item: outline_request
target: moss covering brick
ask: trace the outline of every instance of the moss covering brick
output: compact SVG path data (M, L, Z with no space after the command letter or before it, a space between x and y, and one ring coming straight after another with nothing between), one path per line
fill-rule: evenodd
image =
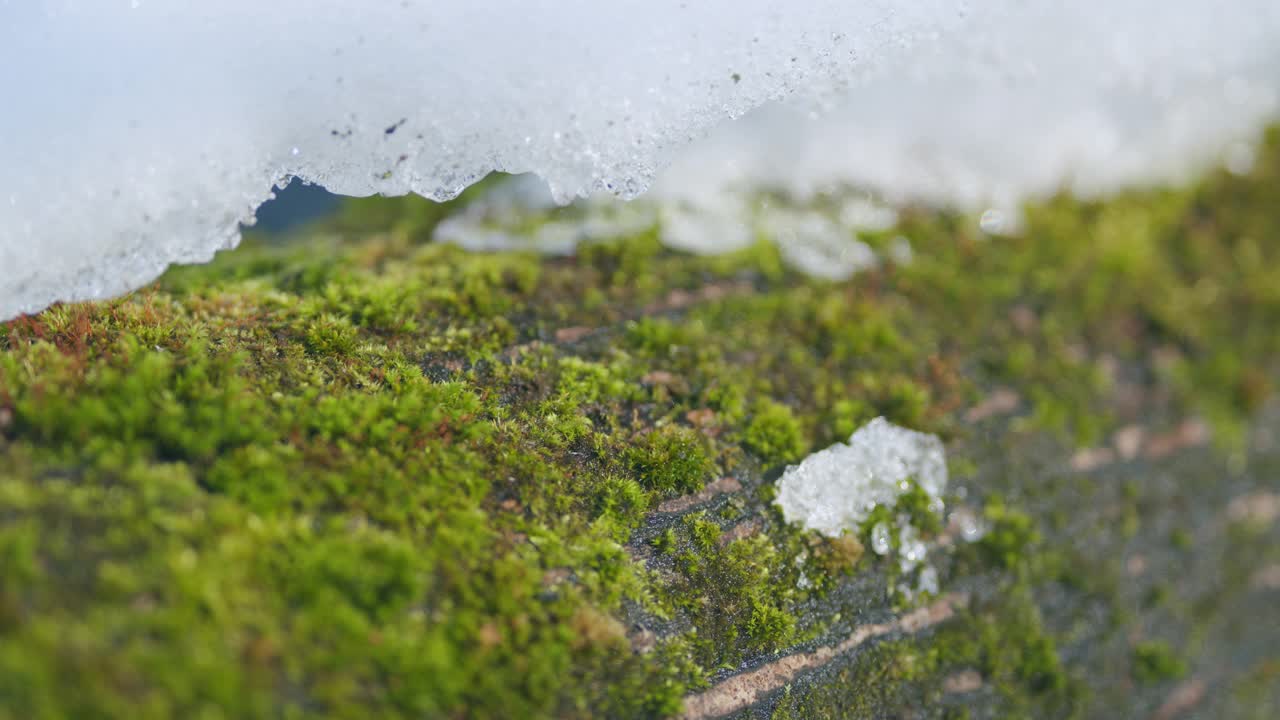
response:
M1212 593L1170 569L1161 589L1128 579L1123 568L1223 555L1224 526L1168 509L1226 506L1229 491L1275 487L1249 440L1280 379L1280 133L1270 132L1249 175L1214 172L1188 188L1132 191L1096 201L1061 195L1028 205L1019 231L990 237L965 213L908 208L893 228L865 237L877 249L905 236L915 257L835 283L790 271L767 236L741 252L702 258L662 248L655 228L555 259L514 252L476 254L430 241L433 225L457 207L412 199L350 200L339 215L286 242L254 237L208 266L176 268L147 288L115 301L61 306L0 325L0 718L657 717L679 714L685 695L906 610L914 601L892 591L895 561L863 552L862 538L822 539L785 523L769 500L780 467L841 439L874 416L944 437L963 506L990 528L983 541L936 552L944 586L972 596L964 611L938 627L873 643L744 710L745 715L812 718L911 713L940 717L1129 715L1158 705L1169 681L1206 671L1235 614L1258 606L1251 579L1280 546L1270 526L1249 531L1254 554L1228 565ZM1063 470L1075 449L1106 446L1115 430L1137 421L1161 438L1195 416L1213 428L1214 449L1170 476L1149 465L1122 466L1137 490ZM1268 652L1238 651L1214 680L1261 707L1278 660ZM936 543L948 530L918 491L894 507ZM995 421L967 421L966 413L997 387L1017 393L1017 410ZM736 489L667 513L659 507L727 477ZM1174 628L1175 657L1162 640L1129 641L1152 622ZM949 676L977 672L981 688L956 692ZM1146 688L1128 695L1114 679L1132 677Z

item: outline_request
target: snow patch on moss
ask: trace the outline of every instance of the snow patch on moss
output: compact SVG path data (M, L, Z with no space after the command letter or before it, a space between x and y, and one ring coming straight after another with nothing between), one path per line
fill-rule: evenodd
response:
M940 509L948 477L943 445L938 437L893 425L883 418L876 418L855 432L847 444L839 443L809 456L797 465L788 467L779 482L777 502L788 522L794 522L829 537L836 537L846 532L855 532L877 506L893 506L901 494L909 490L912 479Z

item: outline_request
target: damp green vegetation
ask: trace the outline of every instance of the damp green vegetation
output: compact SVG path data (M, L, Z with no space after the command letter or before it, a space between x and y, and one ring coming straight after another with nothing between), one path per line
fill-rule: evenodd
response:
M879 526L886 528L894 528L899 518L905 518L908 524L928 536L936 536L942 529L942 520L932 497L912 478L904 481L906 487L893 505L879 504L871 510L858 529L858 536L865 544L870 544L873 531ZM891 548L897 550L900 543L900 536L896 533L890 533L888 537Z
M765 533L737 539L728 539L718 524L699 513L688 517L684 522L687 542L665 542L666 551L673 559L676 571L675 578L667 589L671 604L683 610L700 633L694 642L695 658L709 668L734 667L751 651L775 651L785 647L796 638L796 618L789 610L799 594L797 586L798 571L784 562L786 556Z
M970 718L969 700L979 695L986 712L1002 717L1078 717L1089 704L1089 690L1081 675L1067 671L1053 633L1045 624L1033 590L1052 578L1060 561L1055 552L1043 551L1026 515L1009 509L997 498L988 502L982 516L989 529L980 541L966 548L955 560L979 575L983 568L999 570L970 595L957 617L928 634L881 643L826 675L784 692L771 713L771 719L873 717L901 714L948 718ZM919 488L904 493L891 517L918 503L910 499ZM968 685L959 679L973 677Z
M751 451L764 462L772 466L782 463L798 461L802 456L806 446L803 431L789 407L769 399L764 399L756 405L743 435L743 442L747 450Z
M957 719L973 717L964 696L982 695L983 704L997 708L996 717L1069 717L1086 703L1088 688L1065 673L1053 638L1047 634L1031 601L1021 593L1013 597L1000 600L998 608L975 608L944 630L926 637L885 642L867 650L856 662L847 664L811 686L793 687L781 697L769 716L771 720L836 720L840 718L913 715ZM981 686L967 687L957 682L967 675L981 679Z
M1010 508L1000 496L993 496L988 499L985 509L985 517L989 527L986 532L977 542L977 547L989 563L1008 570L1017 570L1022 566L1024 558L1034 544L1041 540L1033 519L1024 512Z
M668 425L643 435L627 448L625 454L627 464L642 484L665 496L689 493L698 491L715 470L714 464L702 447L702 441L698 433L693 429L676 425Z
M0 718L333 717L661 717L679 713L683 698L738 670L840 638L854 626L929 600L889 602L897 559L864 552L866 532L829 540L786 524L770 501L780 468L847 436L874 416L944 437L958 481L975 476L968 499L948 498L985 521L985 537L937 556L945 592L957 587L973 597L955 619L916 635L888 637L765 699L750 713L801 718L899 714L900 707L963 718L974 696L982 716L1086 716L1091 705L1082 643L1093 636L1050 613L1045 589L1068 587L1117 638L1125 628L1123 587L1084 549L1063 546L1078 507L1044 507L1033 492L1046 466L1001 460L989 486L993 455L970 452L981 433L996 433L1014 461L1049 446L1061 461L1140 418L1155 438L1189 416L1205 418L1222 453L1238 453L1280 375L1280 133L1271 132L1248 176L1214 172L1187 189L1136 191L1094 201L1061 196L1028 206L1018 230L989 237L968 214L905 210L894 228L866 238L877 249L904 236L915 258L834 283L791 271L766 236L747 250L706 258L664 249L655 228L554 259L516 252L477 254L430 241L432 228L455 207L405 199L352 200L339 215L287 242L254 238L207 266L176 268L148 288L116 301L62 306L0 325ZM1195 670L1195 658L1119 641L1125 674L1154 685ZM1193 554L1206 541L1189 531L1144 524L1140 492L1099 525L1180 538L1176 551ZM951 531L916 486L875 518L905 517L933 543ZM966 417L997 389L1013 393L1016 403L992 420ZM946 679L971 670L981 688L956 692Z
M1151 683L1177 679L1185 675L1187 671L1186 663L1165 643L1157 641L1147 641L1138 644L1134 649L1133 659L1135 676L1140 682Z

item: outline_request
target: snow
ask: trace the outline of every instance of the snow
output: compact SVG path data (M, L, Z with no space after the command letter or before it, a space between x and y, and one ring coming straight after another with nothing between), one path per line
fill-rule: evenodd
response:
M803 528L830 537L859 533L862 524L876 507L893 507L913 481L930 497L932 509L941 514L944 508L942 496L948 482L944 448L939 438L891 424L883 418L877 418L855 431L847 444L839 443L805 457L799 464L787 467L778 482L777 504L788 522L798 523ZM914 578L916 583L900 583L898 589L909 598L920 592L937 594L939 581L936 569L926 563L930 546L907 514L897 514L892 525L882 520L869 529L870 548L877 556L895 554L903 578Z
M0 0L0 320L59 301L110 297L147 283L172 262L199 262L239 241L239 229L276 187L294 176L351 195L418 193L438 200L450 197L492 170L538 174L558 202L590 194L631 198L649 188L665 241L688 250L717 251L748 243L771 216L756 217L755 192L778 191L801 199L842 187L864 188L881 208L912 199L990 209L1009 217L1019 198L1068 186L1082 193L1103 192L1126 184L1181 179L1212 161L1246 171L1260 126L1276 116L1280 74L1280 4L1270 0L1092 0L997 0L971 4L954 0L705 0L477 0L468 4L401 0L219 0ZM873 260L846 226L798 215L773 228L793 264L834 275L852 273ZM557 253L601 229L561 226L546 230L535 246ZM504 244L501 233L475 239L478 248Z
M940 508L947 481L945 452L939 437L893 425L883 418L876 418L857 430L846 443L838 443L808 456L797 465L787 467L779 481L776 501L786 520L830 537L837 537L846 532L855 532L876 506L892 506L913 480ZM904 527L900 527L900 544L905 556L917 561L917 537ZM874 549L880 555L888 551L888 529L877 526L872 532Z

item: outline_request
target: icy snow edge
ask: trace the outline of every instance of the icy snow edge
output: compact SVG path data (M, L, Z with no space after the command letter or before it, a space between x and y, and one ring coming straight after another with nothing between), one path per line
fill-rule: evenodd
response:
M1248 141L1275 111L1280 78L1280 4L1270 0L1115 0L1109 3L1056 0L994 0L973 6L953 0L807 0L785 3L762 0L487 0L455 4L399 1L0 0L0 320L59 301L110 297L149 282L173 262L200 262L233 245L273 185L295 176L350 195L417 193L444 200L492 170L538 173L560 201L595 192L630 197L643 192L666 166L655 195L675 207L693 207L701 218L729 217L741 207L741 192L774 185L797 195L845 183L875 189L888 199L1007 203L1065 181L1084 191L1159 178L1177 178L1229 151L1229 162L1247 165ZM725 222L697 222L690 238L666 231L671 242L713 250L741 242ZM703 141L714 125L758 111Z

